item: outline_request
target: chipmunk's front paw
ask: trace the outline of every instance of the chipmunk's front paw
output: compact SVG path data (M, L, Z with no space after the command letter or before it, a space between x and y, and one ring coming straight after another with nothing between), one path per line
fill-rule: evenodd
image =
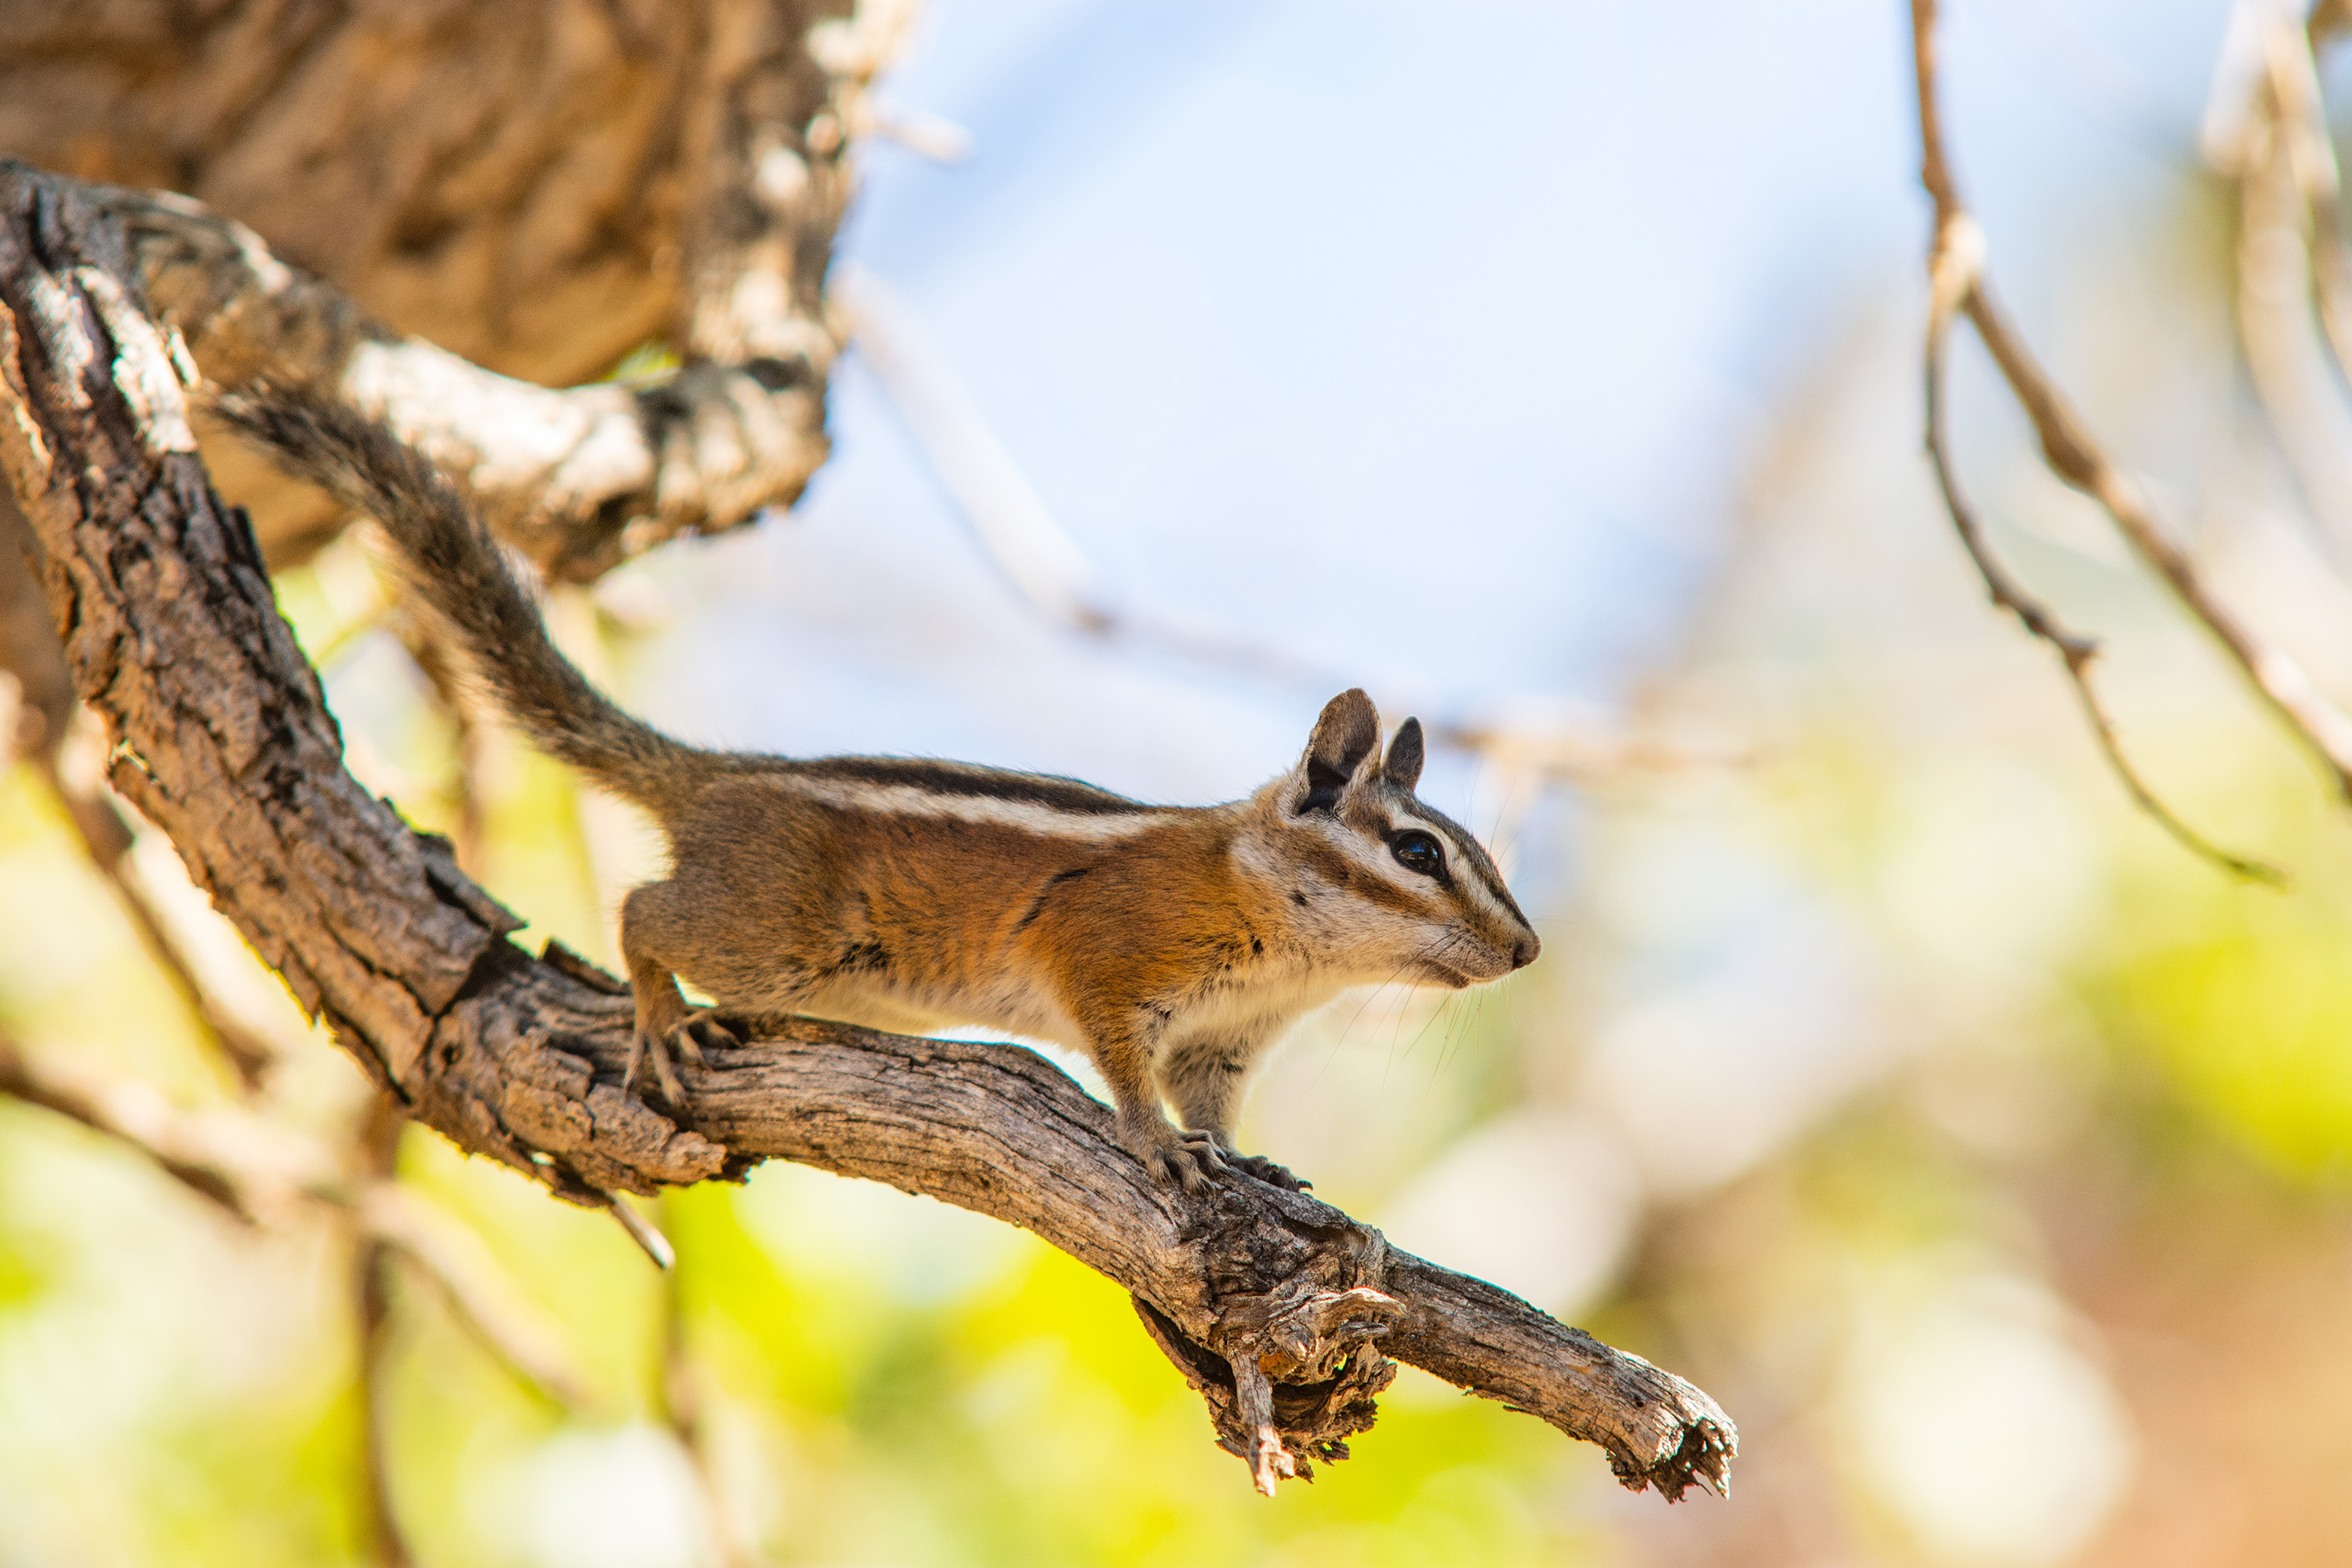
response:
M1213 1135L1202 1132L1181 1132L1163 1121L1151 1127L1123 1129L1123 1140L1142 1163L1155 1183L1160 1185L1181 1185L1189 1194L1205 1194L1215 1179L1228 1173L1224 1156Z

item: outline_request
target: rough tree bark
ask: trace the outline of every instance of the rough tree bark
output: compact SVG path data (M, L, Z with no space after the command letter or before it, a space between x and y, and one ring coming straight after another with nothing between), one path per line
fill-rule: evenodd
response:
M895 1037L803 1020L766 1020L759 1042L686 1073L687 1101L667 1117L617 1088L631 1021L624 986L559 948L532 960L507 938L518 922L459 872L442 841L414 832L348 774L317 678L276 609L260 550L242 515L218 500L197 454L184 392L194 367L147 304L131 234L108 195L16 165L0 173L0 459L44 554L38 567L78 690L110 727L114 785L177 845L192 876L378 1083L398 1093L415 1120L580 1203L743 1173L764 1158L783 1157L924 1193L1027 1228L1132 1290L1150 1332L1206 1397L1221 1444L1249 1460L1259 1484L1343 1455L1399 1357L1602 1446L1626 1486L1725 1488L1736 1429L1705 1394L1488 1286L1389 1248L1380 1234L1313 1198L1237 1181L1198 1199L1158 1189L1114 1140L1110 1113L1044 1060L1013 1047Z

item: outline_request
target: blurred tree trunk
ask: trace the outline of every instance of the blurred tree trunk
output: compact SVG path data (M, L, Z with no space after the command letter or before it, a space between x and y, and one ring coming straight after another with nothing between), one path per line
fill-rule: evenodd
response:
M0 153L86 180L180 192L256 231L275 256L334 285L363 318L508 376L554 386L604 374L634 348L658 342L690 361L745 368L767 392L800 389L790 423L799 449L761 472L756 503L717 506L690 527L725 527L795 495L823 455L821 386L835 347L821 300L825 265L850 186L845 152L863 113L861 89L903 32L907 6L835 0L504 0L493 6L437 0L0 0ZM296 559L339 526L329 502L225 441L205 441L207 464L231 497L247 505L272 563ZM238 366L208 364L192 323L179 321L208 377L232 383ZM226 286L200 304L236 314L250 301Z

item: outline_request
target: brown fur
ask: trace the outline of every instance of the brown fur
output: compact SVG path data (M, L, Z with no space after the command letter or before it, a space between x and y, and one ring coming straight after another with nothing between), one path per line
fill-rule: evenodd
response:
M908 1030L977 1022L1084 1048L1116 1098L1121 1135L1156 1178L1195 1188L1233 1165L1288 1184L1281 1166L1235 1152L1230 1139L1248 1070L1298 1015L1347 985L1400 977L1457 987L1498 977L1531 960L1539 946L1489 858L1468 834L1414 798L1423 740L1409 720L1381 759L1378 714L1360 690L1327 704L1299 763L1244 801L1197 808L1150 807L1076 782L955 763L883 758L793 759L699 751L653 731L599 694L557 653L497 548L425 463L365 420L295 395L265 393L221 401L221 412L288 464L380 520L400 551L413 587L468 647L475 675L540 745L653 812L673 852L670 876L630 891L621 908L621 942L638 1010L633 1064L648 1053L666 1096L680 1096L668 1050L734 1042L721 1018L803 1012ZM1413 872L1397 846L1423 835L1443 852L1438 874ZM680 975L716 999L713 1009L690 1008L676 983ZM1177 1107L1184 1131L1167 1122L1161 1102Z

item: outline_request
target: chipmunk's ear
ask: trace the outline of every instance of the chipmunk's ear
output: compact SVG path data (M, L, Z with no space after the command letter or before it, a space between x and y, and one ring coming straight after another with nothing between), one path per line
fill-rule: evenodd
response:
M1417 718L1408 718L1397 730L1391 741L1381 767L1382 777L1389 783L1408 792L1415 787L1424 763L1425 747L1423 726Z
M1351 689L1332 699L1321 712L1299 766L1307 788L1293 809L1300 813L1330 807L1356 777L1365 760L1372 754L1379 742L1379 722L1376 710L1362 689Z

